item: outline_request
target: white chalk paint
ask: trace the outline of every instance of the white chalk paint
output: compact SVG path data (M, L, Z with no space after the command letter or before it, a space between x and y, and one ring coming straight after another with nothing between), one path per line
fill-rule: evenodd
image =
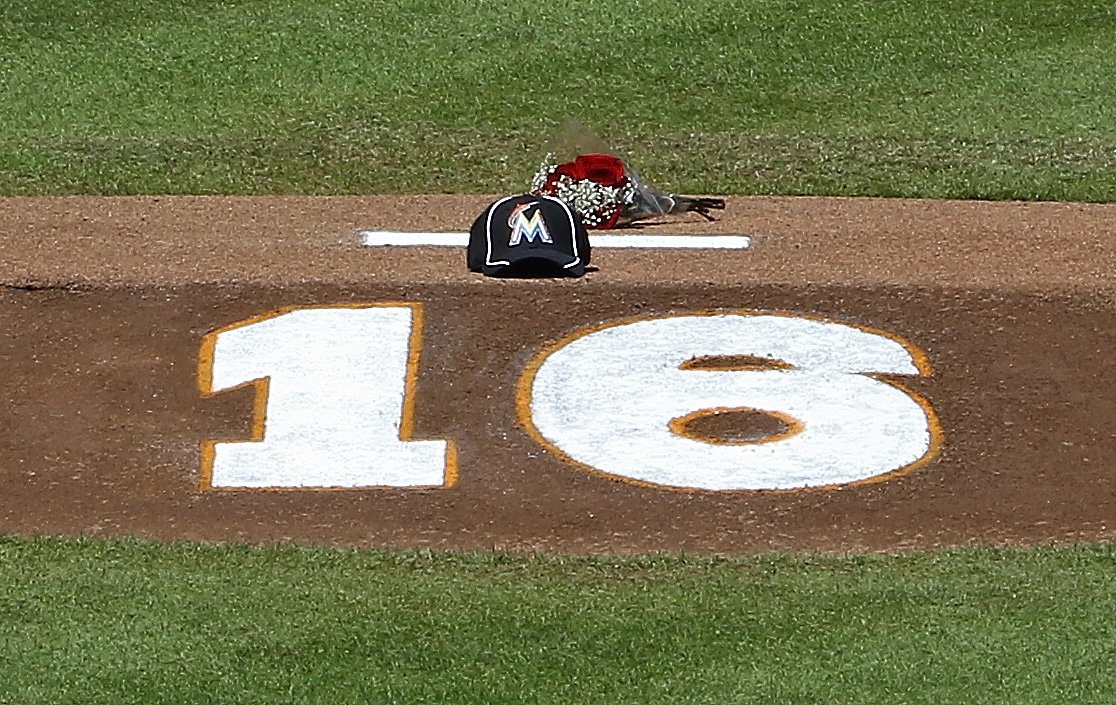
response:
M872 375L918 375L929 369L916 349L884 333L809 317L741 312L666 316L588 329L540 354L524 375L518 400L521 422L554 453L595 471L654 486L718 491L809 488L861 481L908 468L933 453L939 428L930 405ZM202 386L209 394L254 384L258 398L251 440L213 442L208 475L213 488L448 487L456 473L452 440L411 440L422 309L416 304L388 303L334 308L310 308L273 313L212 333L203 352ZM685 434L678 421L717 409L760 410L787 420L794 432L750 442L718 443ZM746 355L781 363L768 369L703 369L686 365L689 360Z
M661 249L748 249L751 245L751 238L743 235L670 235L614 234L593 232L589 235L592 248ZM362 245L372 247L399 247L416 246L439 247L467 247L469 233L451 232L408 232L386 231L364 231L360 233Z
M611 475L660 486L712 490L790 489L848 483L896 471L919 461L932 450L931 422L921 404L901 389L865 375L875 373L920 375L911 351L887 336L842 324L794 316L729 314L665 317L618 325L586 333L548 354L538 367L530 386L529 421L546 442L572 460ZM764 410L791 417L801 423L802 431L782 439L756 444L714 444L673 433L669 421L700 410L724 407ZM747 355L790 363L794 369L723 371L679 368L684 363L698 357Z
M220 332L214 343L211 391L218 392L266 378L268 382L263 440L215 443L211 485L218 488L314 487L345 488L368 486L419 487L443 485L449 465L446 440L401 440L407 406L409 363L418 350L412 350L413 309L408 306L373 306L348 308L317 308L297 310Z

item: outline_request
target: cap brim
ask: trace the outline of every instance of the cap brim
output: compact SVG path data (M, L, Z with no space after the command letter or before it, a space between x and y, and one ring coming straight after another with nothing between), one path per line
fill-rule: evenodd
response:
M503 274L514 275L516 272L526 270L529 277L532 263L537 263L543 266L539 269L550 269L551 274L540 274L534 276L553 276L560 273L566 276L579 277L583 275L585 270L584 260L572 256L567 253L555 250L542 248L534 250L528 250L510 261L509 264L496 266L485 266L485 274L492 276L499 276Z

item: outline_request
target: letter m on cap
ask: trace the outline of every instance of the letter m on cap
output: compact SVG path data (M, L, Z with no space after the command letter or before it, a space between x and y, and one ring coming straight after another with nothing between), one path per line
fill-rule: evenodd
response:
M524 239L529 242L539 241L546 243L553 243L553 239L548 231L540 210L536 209L529 218L524 211L538 204L534 203L518 204L509 215L508 224L510 229L509 246L518 246Z

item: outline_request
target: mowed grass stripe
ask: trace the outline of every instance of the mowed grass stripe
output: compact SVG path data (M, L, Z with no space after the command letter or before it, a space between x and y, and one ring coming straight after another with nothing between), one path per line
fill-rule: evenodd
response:
M1110 626L1116 618L1116 556L1111 545L1026 551L986 549L890 556L830 557L811 556L586 558L185 545L162 546L134 541L0 539L0 601L4 656L0 661L0 702L24 703L463 703L855 703L1110 703L1116 691Z
M320 193L486 192L522 190L564 117L579 119L632 159L648 178L669 188L705 192L1111 200L1116 194L1116 80L1109 47L1116 45L1116 10L1109 3L1006 0L995 3L859 0L831 3L642 0L634 3L557 0L553 2L315 2L155 3L1 0L0 10L0 193Z

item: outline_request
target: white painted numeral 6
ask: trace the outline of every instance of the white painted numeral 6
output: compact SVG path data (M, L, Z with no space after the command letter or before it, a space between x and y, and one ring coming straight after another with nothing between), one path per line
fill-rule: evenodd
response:
M421 308L417 305L389 304L365 306L297 309L277 312L210 333L201 353L199 384L207 395L251 384L256 387L255 414L251 441L208 441L203 448L202 486L217 488L270 488L437 487L452 484L456 473L454 445L444 440L412 440L414 395L421 335Z
M923 357L889 336L843 324L797 316L748 313L712 313L649 319L579 332L537 357L521 379L519 402L520 420L547 448L587 468L626 480L661 487L712 490L795 489L857 482L910 468L933 455L939 442L937 421L929 405L897 387L868 374L919 375L930 370ZM701 410L751 410L789 421L790 431L766 442L716 443L678 433L678 423ZM779 361L762 369L698 369L687 361L732 357Z

